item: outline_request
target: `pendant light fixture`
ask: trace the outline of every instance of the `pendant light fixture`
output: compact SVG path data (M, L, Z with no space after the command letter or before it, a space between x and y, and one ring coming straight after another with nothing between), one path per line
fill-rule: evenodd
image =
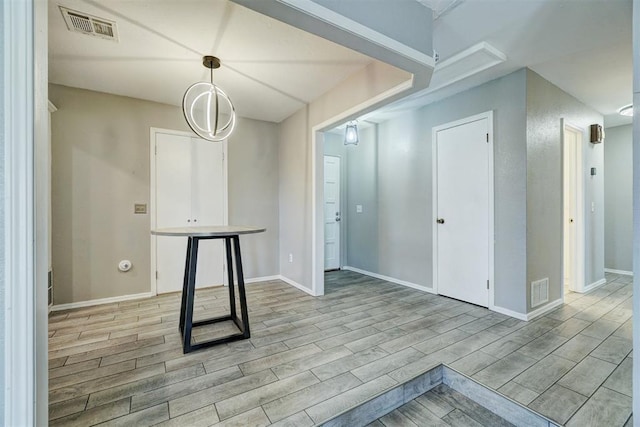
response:
M220 60L213 56L203 56L203 65L210 70L210 82L199 82L190 86L185 93L183 99L183 112L188 125L197 135L206 140L216 142L221 141L229 137L235 128L236 120L236 115L234 107L228 95L219 87L213 83L213 70L220 67Z
M357 124L356 120L348 122L345 129L344 145L358 145L359 141L358 131Z
M618 111L620 115L632 117L633 115L633 105L628 105L624 107L623 107Z

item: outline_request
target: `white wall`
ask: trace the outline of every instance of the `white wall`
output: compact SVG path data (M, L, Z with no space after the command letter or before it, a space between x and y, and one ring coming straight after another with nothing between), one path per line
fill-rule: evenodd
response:
M59 109L52 117L52 195L54 298L55 304L76 302L148 292L150 288L150 220L148 215L133 215L133 203L149 203L150 186L149 127L188 130L180 108L141 100L55 85L50 86L50 99ZM229 144L229 222L267 226L269 232L243 240L242 245L246 278L278 275L278 175L277 150L278 128L274 124L241 118ZM120 259L130 259L135 267L128 273L120 273L116 266Z
M633 173L632 125L625 125L606 129L606 137L604 144L605 200L605 268L626 271L632 271L633 267L632 253L633 247L633 212L632 193Z

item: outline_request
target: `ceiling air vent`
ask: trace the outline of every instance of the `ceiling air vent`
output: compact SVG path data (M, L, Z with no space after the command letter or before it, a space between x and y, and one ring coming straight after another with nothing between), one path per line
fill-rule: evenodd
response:
M115 22L107 19L97 17L84 13L68 9L62 6L59 6L69 31L76 32L83 34L97 37L114 41L118 41L117 27Z

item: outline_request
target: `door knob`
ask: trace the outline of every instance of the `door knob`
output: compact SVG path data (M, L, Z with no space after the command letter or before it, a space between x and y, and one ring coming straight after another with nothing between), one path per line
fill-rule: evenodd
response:
M570 223L573 223L574 221L574 220L572 217L570 220Z
M341 217L339 212L336 212L335 221L338 222L341 220Z
M442 218L438 218L437 221L438 224L444 224L445 222L446 221Z

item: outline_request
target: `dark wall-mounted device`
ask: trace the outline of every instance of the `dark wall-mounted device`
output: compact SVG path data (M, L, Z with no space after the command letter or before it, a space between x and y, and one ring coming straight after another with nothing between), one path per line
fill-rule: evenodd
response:
M597 124L594 124L590 125L590 142L595 144L602 143L604 139L605 135L604 131L601 125Z

